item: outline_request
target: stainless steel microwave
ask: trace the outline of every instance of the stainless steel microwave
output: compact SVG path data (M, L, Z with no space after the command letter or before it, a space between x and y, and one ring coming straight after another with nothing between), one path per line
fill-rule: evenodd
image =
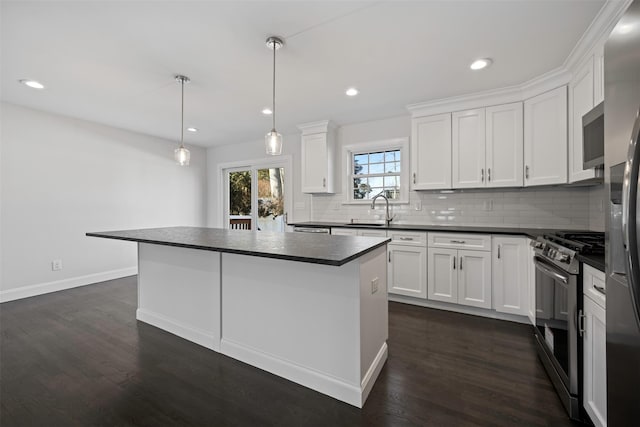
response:
M583 169L586 169L603 166L604 164L604 103L602 102L588 112L582 117L583 133Z

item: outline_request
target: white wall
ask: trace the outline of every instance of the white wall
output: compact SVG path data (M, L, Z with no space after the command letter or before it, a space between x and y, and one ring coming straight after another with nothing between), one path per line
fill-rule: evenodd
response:
M96 231L183 225L204 226L206 216L206 153L204 149L191 146L191 167L179 167L173 160L174 142L3 103L1 112L2 124L0 144L0 223L1 247L0 300L4 301L133 274L137 263L135 244L88 237L85 232ZM54 258L63 260L63 271L51 271L51 262Z

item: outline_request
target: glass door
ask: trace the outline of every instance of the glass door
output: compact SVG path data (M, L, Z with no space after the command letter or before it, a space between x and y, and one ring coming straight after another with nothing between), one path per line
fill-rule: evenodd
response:
M286 225L287 219L285 197L286 192L285 167L281 165L265 165L228 169L224 170L226 192L224 219L224 227L232 229L282 232L286 231Z

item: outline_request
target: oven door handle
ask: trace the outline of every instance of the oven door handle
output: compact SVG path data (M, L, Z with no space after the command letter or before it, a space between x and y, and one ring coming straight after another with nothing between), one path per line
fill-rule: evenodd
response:
M567 276L562 274L546 264L537 257L534 258L534 263L537 269L543 273L556 279L562 282L563 284L568 285L569 279Z

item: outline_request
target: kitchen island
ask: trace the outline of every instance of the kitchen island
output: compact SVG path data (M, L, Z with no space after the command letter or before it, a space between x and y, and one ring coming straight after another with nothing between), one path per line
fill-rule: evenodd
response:
M299 233L277 233L190 227L163 228L87 233L87 236L138 242L138 319L208 348L290 380L358 407L362 407L387 357L387 338L388 334L386 238L315 235Z

